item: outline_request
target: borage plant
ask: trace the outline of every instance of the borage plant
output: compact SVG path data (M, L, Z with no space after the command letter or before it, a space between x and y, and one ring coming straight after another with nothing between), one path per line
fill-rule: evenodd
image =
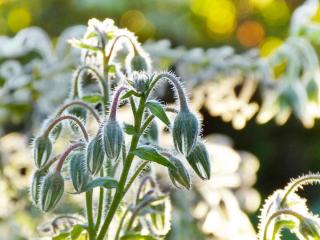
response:
M82 64L75 72L70 97L44 124L43 130L34 140L33 148L35 164L37 168L33 176L31 191L32 200L37 207L45 212L53 210L60 201L65 192L85 195L85 221L72 226L66 231L60 233L55 239L76 239L85 236L91 239L158 239L164 237L170 229L170 203L167 193L160 192L152 170L152 164L158 164L167 168L170 179L176 187L190 189L191 181L189 172L184 162L188 162L196 174L203 179L210 179L210 165L206 148L200 137L201 127L197 117L189 110L188 101L181 83L177 77L171 73L151 73L149 57L140 46L135 36L126 30L117 28L110 19L100 22L94 19L89 21L87 32L81 40L71 40L72 45L82 49ZM154 90L161 79L170 82L175 90L179 101L179 109L165 107L158 101L154 99ZM174 149L165 149L159 145L157 124L155 118L163 122L172 133L174 145ZM53 157L53 145L59 136L62 136L62 129L70 136L70 143L62 154ZM133 123L124 122L116 116L121 101L129 105L133 118ZM93 89L91 81L97 79L101 94L87 94L86 89ZM89 123L90 115L95 119L99 126L94 134L90 134L92 130ZM168 110L177 115L172 123L167 115ZM70 181L74 190L65 190L65 183ZM135 196L134 201L124 196L131 191Z

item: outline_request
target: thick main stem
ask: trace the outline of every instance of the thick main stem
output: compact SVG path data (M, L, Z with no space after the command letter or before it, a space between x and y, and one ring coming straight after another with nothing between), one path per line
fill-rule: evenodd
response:
M88 192L86 192L86 209L88 222L88 226L89 240L95 240L95 235L96 235L94 223L93 219L92 200L92 190Z
M136 148L138 144L140 136L139 132L138 134L133 135L128 155L126 160L124 164L123 170L121 175L118 187L115 194L108 213L106 217L99 233L97 237L97 240L103 240L104 237L110 225L114 215L124 195L124 190L126 182L132 162L134 157L134 153L133 152ZM138 109L135 121L135 127L139 130L141 126L141 122L143 117L143 112L146 99L142 98Z

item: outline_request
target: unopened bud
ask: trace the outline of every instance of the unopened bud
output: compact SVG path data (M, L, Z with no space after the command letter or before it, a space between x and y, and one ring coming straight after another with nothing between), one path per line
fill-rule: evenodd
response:
M33 148L35 165L38 167L36 168L42 168L48 161L52 151L52 144L48 136L41 136L37 138L36 138L34 142Z
M181 111L176 117L174 121L172 132L175 149L186 156L190 154L190 152L194 149L199 133L199 124L198 120L194 114L189 111Z
M42 183L44 178L47 174L47 170L41 169L37 169L34 173L32 179L32 181L30 190L32 202L37 206L39 206L39 202L41 189L41 183Z
M191 186L191 180L188 171L184 165L178 158L171 156L170 155L169 159L175 166L176 167L175 169L169 168L169 176L172 182L175 186L179 188L180 187L179 185L183 186L184 187L189 190Z
M102 135L102 139L103 147L108 159L111 160L117 160L121 152L121 148L123 140L123 132L121 127L117 121L113 120L109 120L104 123L101 133Z
M41 210L46 212L54 209L60 200L63 194L64 190L64 180L60 172L56 171L51 173L50 173L45 176L41 185L40 202L40 206Z
M157 122L154 119L150 124L148 128L144 133L143 136L147 141L150 141L154 143L158 143L159 139L159 130Z
M99 136L96 136L95 138L91 140L87 147L86 155L86 159L87 167L91 174L96 175L100 170L102 166L104 158L104 152L102 148L101 140L100 140Z
M70 176L73 186L77 193L81 193L85 185L89 182L90 178L90 176L86 168L85 159L84 153L81 151L76 151L69 156L69 172Z
M210 179L211 168L210 165L209 155L205 145L200 141L198 140L195 147L191 153L186 157L188 162L193 169L200 178L205 179Z

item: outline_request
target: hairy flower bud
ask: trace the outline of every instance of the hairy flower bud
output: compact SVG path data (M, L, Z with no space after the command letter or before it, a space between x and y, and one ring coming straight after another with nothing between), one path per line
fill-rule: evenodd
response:
M85 185L89 182L90 178L89 172L86 168L85 160L85 156L83 152L81 151L76 151L69 156L69 172L70 176L73 186L77 193L80 193L83 189Z
M175 165L176 169L169 168L169 176L172 182L175 186L179 188L179 184L180 185L184 187L189 190L191 186L191 181L190 176L188 171L184 165L178 158L171 156L169 158L171 162Z
M147 141L151 141L153 143L158 143L159 139L159 130L157 122L154 119L150 124L148 128L144 133L143 136Z
M208 152L204 143L198 140L194 149L193 150L186 158L188 162L193 169L200 178L205 179L210 179L210 175L211 171L209 156Z
M130 63L131 71L148 71L150 68L149 59L148 59L140 54L135 54L133 58L132 58Z
M32 179L32 181L30 191L32 202L37 206L39 206L39 202L41 189L41 184L44 178L47 174L47 170L41 169L37 169L34 173Z
M86 156L86 161L87 167L90 173L94 175L96 175L100 170L102 166L104 158L104 152L102 148L101 139L100 141L99 136L96 136L95 138L91 140L87 147Z
M68 111L69 114L75 116L80 120L85 123L87 119L87 113L86 109L80 106L72 106ZM79 126L72 121L70 121L70 126L72 130L76 133L79 131Z
M314 219L310 217L304 217L301 221L299 226L299 230L300 234L305 238L303 239L320 239L320 224L318 219Z
M134 72L130 75L130 80L129 78L128 82L138 93L142 94L149 90L150 83L151 79L150 78L145 72Z
M194 149L199 133L199 124L198 120L194 114L189 111L181 111L176 117L174 121L172 132L175 149L186 156L190 154L190 152Z
M104 123L101 133L102 135L102 141L103 147L108 159L111 160L117 160L121 152L121 148L123 140L123 132L121 127L117 121L113 120L109 120Z
M45 136L41 136L37 138L36 138L34 142L33 148L35 165L38 167L36 168L42 168L48 161L52 151L52 144L49 138Z
M40 200L40 209L43 211L47 212L53 210L56 206L60 200L63 194L64 190L64 180L60 172L56 171L51 173L50 173L45 176L41 185Z

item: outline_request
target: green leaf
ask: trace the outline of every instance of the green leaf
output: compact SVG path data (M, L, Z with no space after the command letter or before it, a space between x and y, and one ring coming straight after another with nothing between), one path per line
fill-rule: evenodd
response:
M69 239L70 233L68 232L62 232L64 233L60 233L59 235L52 237L52 240L65 240Z
M75 225L74 225L70 233L71 237L71 240L77 240L83 231L86 229L84 225L77 224Z
M85 192L89 191L96 187L113 188L117 188L118 186L118 182L114 178L108 177L98 177L91 181L83 187L83 192Z
M159 118L162 122L168 126L170 125L170 121L163 107L158 101L154 100L149 100L146 104L146 106L150 111L152 114Z
M123 94L121 98L122 100L130 97L134 95L135 96L140 97L140 95L136 92L134 90L131 90L127 91L124 95Z
M72 39L68 41L71 45L77 48L90 50L93 51L98 51L99 49L97 46L93 46L86 43L82 41L76 39Z
M175 165L172 163L165 157L159 153L158 152L156 149L150 146L139 146L134 152L135 155L144 160L155 162L166 167L170 168L175 169Z
M82 99L82 100L89 103L93 103L93 104L97 103L101 101L103 101L103 97L101 95L97 94L94 94L92 95L83 96Z
M121 237L120 239L123 240L155 240L157 239L152 236L144 235L137 234L131 233L133 234L128 233L130 234L127 234Z
M129 135L133 135L136 134L136 130L134 126L130 124L124 123L124 129L125 133Z

